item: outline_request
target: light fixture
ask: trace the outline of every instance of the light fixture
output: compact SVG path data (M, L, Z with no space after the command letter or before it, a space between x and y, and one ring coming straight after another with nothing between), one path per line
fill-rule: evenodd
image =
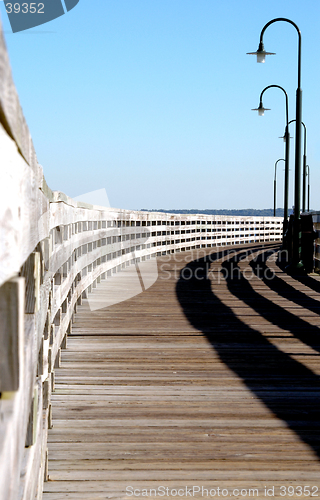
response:
M270 108L264 108L262 101L261 100L258 108L254 108L251 110L256 111L258 111L258 115L260 116L264 116L264 112L268 110L270 110Z
M283 139L283 142L286 142L286 134L282 135L284 136L279 136L279 138ZM291 139L294 137L291 136L287 138Z
M256 55L257 57L257 62L260 63L264 63L265 61L265 56L268 55L275 55L275 53L267 52L264 50L264 46L262 42L261 43L260 41L258 50L255 52L250 52L246 54L251 55Z

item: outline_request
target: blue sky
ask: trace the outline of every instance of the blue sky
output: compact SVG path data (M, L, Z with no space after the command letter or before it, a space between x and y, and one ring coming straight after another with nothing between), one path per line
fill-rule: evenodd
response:
M264 36L265 50L278 53L260 64L245 52L257 50L261 28L270 20L277 17L286 17L298 24L302 34L302 64L303 120L307 127L307 159L311 173L311 207L320 209L317 195L320 184L319 102L318 91L320 73L317 52L320 42L320 2L316 0L269 0L262 4L253 0L80 0L79 4L67 14L42 26L13 35L1 0L0 12L14 78L40 163L50 187L75 197L87 192L105 188L112 206L126 209L185 208L269 208L273 206L273 186L274 162L284 155L284 142L277 137L283 135L285 122L284 93L273 88L264 94L264 105L271 109L262 118L250 109L258 106L260 93L265 86L273 84L284 86L289 96L289 118L294 120L297 79L297 32L289 23L277 23L268 28ZM277 206L283 206L283 162L279 162ZM291 188L289 204L293 203L294 144L291 140ZM291 136L296 135L292 124Z

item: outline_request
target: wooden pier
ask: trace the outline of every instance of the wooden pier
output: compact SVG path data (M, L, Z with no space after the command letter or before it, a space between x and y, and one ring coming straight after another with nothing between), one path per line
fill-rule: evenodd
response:
M277 266L278 247L275 243L233 247L232 251L222 248L180 253L158 259L159 278L152 287L131 299L92 312L86 299L79 308L66 350L62 351L61 367L55 371L55 390L52 395L53 428L49 432L49 481L44 484L44 500L97 500L162 496L159 492L165 491L164 498L182 497L207 498L222 496L226 498L300 498L320 496L319 430L320 370L319 360L320 344L320 282L318 276L290 277ZM99 301L106 291L101 283L94 291L90 300Z

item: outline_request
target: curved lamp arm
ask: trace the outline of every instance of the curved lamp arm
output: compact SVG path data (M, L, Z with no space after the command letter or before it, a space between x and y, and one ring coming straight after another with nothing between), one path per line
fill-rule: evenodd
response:
M298 34L298 41L299 39L298 46L298 88L300 88L301 82L301 33L297 25L292 21L286 18L275 18L267 23L262 29L260 36L260 41L258 51L259 52L261 46L261 50L264 50L263 37L264 33L269 26L274 23L280 21L287 22L294 26Z
M285 161L285 159L278 159L275 163L275 173L274 180L276 181L277 166L278 162L281 161Z
M263 89L260 95L260 100L259 107L255 109L252 109L258 111L260 116L263 116L264 111L269 109L263 107L262 99L264 92L270 88L278 88L282 90L284 92L286 101L286 125L288 126L289 123L288 118L288 97L287 93L284 88L278 85L269 85Z
M298 88L300 88L301 82L301 33L297 25L292 21L286 18L275 18L267 23L262 29L260 36L260 40L258 50L255 52L246 53L248 54L257 56L257 62L265 62L265 55L274 55L274 53L267 52L264 50L263 37L266 30L270 25L274 23L279 21L286 22L294 26L297 31L298 35Z
M306 126L302 120L301 123L303 125L304 129L304 153L306 156L306 144L307 140L306 133ZM292 120L290 120L288 124L289 125L297 120L294 119Z

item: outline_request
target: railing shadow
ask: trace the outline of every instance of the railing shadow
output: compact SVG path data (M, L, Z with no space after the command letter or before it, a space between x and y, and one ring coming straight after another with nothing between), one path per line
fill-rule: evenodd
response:
M294 279L304 285L311 289L317 293L320 293L320 281L315 280L313 277L303 274L301 275L294 275ZM279 260L277 263L278 267L284 271L285 271L286 262L284 261Z
M210 263L222 257L224 252L218 252L187 264L188 274L182 271L176 285L176 295L186 317L194 328L203 332L221 359L265 405L278 418L284 421L290 429L294 431L299 438L313 449L320 458L320 449L319 436L311 431L319 428L320 420L319 404L320 388L320 377L288 354L280 350L258 331L244 323L233 312L212 290L212 283L208 276ZM253 289L240 272L226 273L225 279L229 292L256 307L259 300L263 302L263 297L256 293L252 295ZM237 267L236 257L223 265L226 271L228 266ZM271 305L265 302L264 307L266 312ZM286 329L290 331L291 324L286 324ZM310 325L306 324L306 331ZM188 279L183 278L187 275Z
M256 276L260 278L269 289L277 293L279 297L282 297L301 307L318 315L320 312L320 301L317 300L307 295L280 278L270 269L266 263L267 258L271 255L271 251L268 251L251 261L250 265ZM266 298L261 296L252 290L252 295L260 296L260 301L253 307L257 312L263 316L264 312L262 306L262 301L265 308L272 306L273 311L272 322L280 327L285 329L291 323L291 331L295 337L305 344L320 352L320 331L318 326L312 325ZM307 279L312 281L312 277ZM298 280L301 281L299 275Z

